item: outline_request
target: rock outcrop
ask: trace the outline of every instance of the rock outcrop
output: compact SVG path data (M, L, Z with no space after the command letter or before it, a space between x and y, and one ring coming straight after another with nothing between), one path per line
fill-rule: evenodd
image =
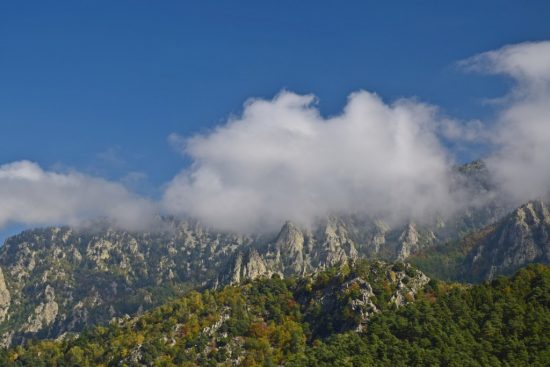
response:
M413 223L391 229L389 225L380 220L349 218L338 218L332 217L321 223L314 231L297 226L290 222L285 223L281 230L272 242L266 244L254 243L244 247L234 256L229 269L226 273L232 276L222 274L219 283L235 283L247 278L253 279L260 276L270 276L276 273L282 276L292 276L303 275L347 262L352 262L360 258L378 258L388 260L405 260L412 254L435 243L436 237L432 231L424 228L420 229Z
M34 310L34 311L29 317L26 323L22 326L21 330L25 333L36 333L42 329L52 324L57 316L59 308L57 303L55 301L55 293L53 288L49 285L47 285L44 291L44 301L39 304Z
M2 269L0 267L0 322L3 322L8 314L8 311L10 306L11 300L11 296L9 291L6 285Z
M485 236L481 238L471 251L468 257L467 270L473 280L484 279L491 280L498 274L509 274L516 270L520 267L532 262L550 263L550 209L543 201L531 201L512 212L489 230Z
M267 266L262 258L255 249L251 249L248 253L244 254L240 251L237 255L230 274L230 279L229 283L234 284L240 283L243 279L254 279L263 276L271 276L273 273ZM222 283L226 283L226 281L222 281ZM224 278L223 273L221 278Z
M354 316L342 320L338 323L330 326L336 331L352 330L359 331L363 330L372 316L390 307L400 307L410 302L414 302L418 293L429 283L430 278L417 269L406 263L389 263L381 261L366 262L359 260L360 267L355 263L341 265L339 272L331 279L327 279L325 286L319 288L318 283L324 284L325 274L321 273L312 276L313 288L298 301L309 304L311 308L319 307L319 313L325 315L345 314ZM327 325L312 325L313 329L324 329ZM349 274L346 269L353 269Z

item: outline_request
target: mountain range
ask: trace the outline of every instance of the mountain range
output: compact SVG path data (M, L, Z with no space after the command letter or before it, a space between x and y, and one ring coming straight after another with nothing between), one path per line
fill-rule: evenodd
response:
M126 231L102 222L85 227L53 227L28 230L7 239L0 249L0 342L5 347L25 345L31 340L46 339L71 340L84 330L118 320L137 317L171 300L188 295L190 291L221 290L257 279L306 279L310 276L346 266L354 267L364 259L383 261L380 271L387 275L393 304L402 306L433 279L474 283L493 280L500 275L508 275L531 263L550 263L550 209L544 201L531 201L514 209L490 194L493 189L483 162L477 161L456 169L456 184L484 199L448 217L437 217L429 220L394 223L365 215L336 215L321 219L314 227L307 228L287 221L278 232L253 235L216 231L194 220L163 218L159 231L141 232ZM346 279L325 292L329 298L351 287L364 295L355 303L361 317L387 307L369 300L373 285L364 279ZM345 330L361 330L368 319L363 319ZM403 283L406 268L413 274L411 283ZM318 312L333 312L322 308Z
M351 265L345 264L319 272L312 276L282 278L277 275L250 280L218 290L192 291L184 296L137 316L115 319L108 324L86 330L77 337L67 336L56 341L48 340L38 341L0 352L0 364L8 366L233 366L451 366L546 366L549 359L550 296L550 266L532 265L522 269L512 278L501 277L489 283L473 286L434 281L410 265L361 260Z

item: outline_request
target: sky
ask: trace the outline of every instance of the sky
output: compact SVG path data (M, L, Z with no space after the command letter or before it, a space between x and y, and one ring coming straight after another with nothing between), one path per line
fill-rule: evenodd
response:
M286 180L259 194L255 185L266 185L252 176L235 181L244 172L274 167L261 160L251 166L243 163L250 150L234 156L222 188L205 190L193 176L208 174L226 164L206 150L237 136L241 125L261 126L266 119L262 114L251 120L244 115L259 99L281 104L284 96L298 98L297 115L313 113L319 116L297 120L319 125L331 125L334 115L352 124L353 116L343 112L353 102L352 93L366 91L355 100L368 100L393 117L372 120L401 126L400 111L405 111L410 143L417 142L425 150L412 155L427 162L425 169L443 177L448 154L458 163L488 155L488 144L472 144L466 149L447 133L434 144L432 136L413 129L439 129L450 120L454 129L481 120L486 127L524 107L544 105L546 94L520 101L511 94L526 93L525 78L508 70L498 70L499 63L482 72L467 70L459 61L509 45L550 40L550 4L546 1L471 1L451 2L429 1L346 2L168 1L21 1L0 2L0 173L10 178L0 182L0 194L14 201L0 211L3 234L28 226L60 222L75 223L87 217L125 212L154 212L159 204L171 212L198 215L223 227L230 212L219 216L217 206L203 203L214 200L231 206L245 198L256 203L241 210L257 213L258 208L282 200L273 193L291 191L306 181ZM290 199L308 212L347 208L350 197L336 198L323 209L298 194ZM331 140L319 129L318 139L297 147L315 147L316 160L330 161L334 153L316 149ZM312 217L295 208L262 213L263 224L280 221L281 216ZM310 161L295 165L304 154L299 150L277 165L291 172L309 165ZM353 186L368 179L349 176L333 185L343 185L355 196L362 192ZM513 164L496 159L505 154L520 156L509 144L492 157L495 168ZM382 187L411 176L396 167L387 180L379 180ZM334 166L325 165L302 178L308 182L326 176ZM53 215L49 212L61 196L69 202ZM313 191L318 197L334 192L334 187L319 187ZM369 152L352 151L331 163L340 166L353 154ZM121 221L141 224L146 220L138 215ZM79 199L85 185L91 197L86 203ZM237 139L226 145L229 156L235 151ZM510 106L493 102L507 95ZM233 223L225 227L247 228L246 223ZM343 145L354 135L340 134ZM24 197L25 213L17 211ZM231 130L231 122L246 121ZM417 124L417 112L426 118ZM28 180L21 186L14 178ZM500 129L495 135L507 139ZM379 205L368 200L363 205ZM229 134L218 131L225 126Z

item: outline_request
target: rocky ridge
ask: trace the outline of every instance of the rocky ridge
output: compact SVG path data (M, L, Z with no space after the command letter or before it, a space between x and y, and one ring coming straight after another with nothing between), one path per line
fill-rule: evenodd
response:
M217 274L216 270L225 265L226 257L251 239L243 236L207 231L198 224L170 221L168 230L157 233L132 233L109 228L74 229L66 227L57 227L27 231L8 239L0 251L0 333L4 344L19 343L29 337L57 337L67 332L77 332L88 326L106 322L111 318L137 313L161 303L170 297L182 294L185 290L210 283Z
M216 290L192 291L136 317L114 320L107 325L94 327L77 337L54 341L44 340L0 351L0 365L12 366L154 366L159 365L182 366L286 366L290 367L351 365L356 366L400 366L427 365L474 366L478 365L545 366L548 360L550 300L550 267L542 265L531 265L517 272L515 276L488 283L472 286L427 279L421 272L407 264L360 260L353 264L343 264L306 277L281 278L277 275L250 280ZM407 306L395 302L402 298Z
M268 328L270 313L268 309L258 312L258 302L266 302L265 293L278 294L271 301L275 303L283 302L302 313L305 320L309 321L312 326L312 338L325 337L327 332L363 331L373 316L390 308L398 308L415 301L416 296L425 290L430 280L425 274L408 264L393 264L380 261L368 261L360 260L354 263L347 263L321 271L306 278L297 277L297 282L284 283L276 274L273 278L259 275L254 281L249 279L239 285L218 290L222 294L237 289L246 302L234 308L227 304L218 304L213 315L205 318L211 320L198 331L197 339L209 340L197 354L206 356L214 350L222 348L231 365L242 365L246 341L241 337L229 338L236 322L243 317L242 312L247 314L246 318L252 322L259 335ZM172 328L164 328L163 341L170 345L176 345L176 335L181 332L185 323L175 323ZM143 363L144 351L141 345L137 345L123 361L139 365ZM119 325L138 325L142 317L139 316L121 321ZM281 288L286 288L289 293L281 292ZM253 300L260 295L259 300Z
M322 273L301 285L308 291L298 296L300 304L312 304L319 308L321 314L326 315L343 314L347 308L349 314L354 316L348 319L343 319L330 327L332 331L341 332L347 330L363 331L372 316L390 307L398 308L415 301L416 295L427 286L430 280L424 273L406 263L389 263L381 261L374 261L367 263L363 260L342 265L332 281L323 279L326 275ZM327 325L317 322L312 324L314 334L327 329Z
M446 220L439 218L422 222L389 223L380 218L352 215L330 217L320 221L312 228L304 228L292 222L285 223L279 232L260 236L248 236L214 231L194 221L165 219L162 230L155 232L128 232L102 224L86 228L53 227L26 231L8 239L0 250L0 341L3 345L18 344L29 338L54 338L120 317L138 314L192 288L217 288L225 284L233 284L264 276L269 277L275 274L284 277L312 274L343 263L352 263L361 258L406 261L411 256L495 222L500 216L501 208L492 201L466 210ZM485 195L490 188L486 180L484 165L477 163L463 168L457 177L457 184Z
M17 344L28 338L55 338L68 332L78 332L88 326L104 323L113 318L140 313L192 288L201 287L216 288L226 284L236 284L248 279L277 274L283 277L311 274L330 267L362 258L401 259L436 240L432 231L410 224L393 228L379 220L331 217L314 230L302 228L290 222L285 223L278 234L255 237L251 237L213 231L193 222L168 220L168 229L157 233L133 233L106 227L83 229L56 227L26 231L9 239L0 250L0 339L4 345Z
M490 280L499 274L510 274L525 265L536 262L545 263L550 263L550 207L542 201L531 201L513 211L496 224L490 227L478 241L468 255L466 266L466 271L473 280Z

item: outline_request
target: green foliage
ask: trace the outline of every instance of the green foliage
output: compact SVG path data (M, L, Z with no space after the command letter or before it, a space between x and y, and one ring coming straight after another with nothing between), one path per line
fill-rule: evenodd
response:
M343 365L356 366L371 365L388 366L546 366L550 358L550 269L539 264L522 270L512 279L500 278L490 284L479 285L469 289L453 288L433 302L425 299L394 312L381 313L372 319L366 332L362 335L355 333L336 334L324 341L318 341L307 351L307 362L300 365L323 366Z
M0 352L0 366L226 366L238 363L245 366L413 366L546 366L550 358L550 267L534 264L520 271L512 278L500 277L491 283L469 287L431 281L417 297L417 301L396 309L383 306L396 285L387 281L387 273L398 269L385 268L381 263L361 262L352 267L330 269L314 277L293 280L274 278L251 281L239 286L230 286L218 291L190 292L184 297L162 305L136 318L90 329L77 338L60 341L40 341ZM353 279L367 279L375 294L374 302L382 311L371 317L364 332L353 331L358 315L351 312L350 304L361 295ZM415 276L415 269L404 267L409 276Z
M473 281L479 282L483 279L476 278L472 279L472 275L468 271L467 261L469 253L490 234L494 230L494 226L489 226L469 234L456 241L452 241L436 245L410 257L407 260L427 274L428 276L447 281Z

